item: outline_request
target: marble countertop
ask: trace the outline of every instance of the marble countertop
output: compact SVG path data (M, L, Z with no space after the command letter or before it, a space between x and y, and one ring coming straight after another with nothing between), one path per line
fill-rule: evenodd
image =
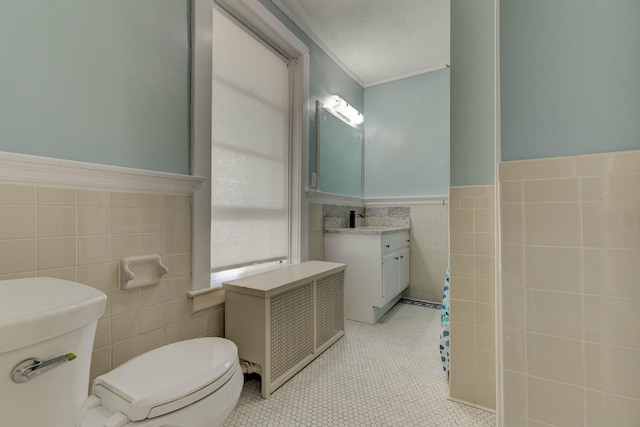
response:
M375 235L380 235L390 233L406 231L410 231L410 227L358 227L354 228L343 228L325 229L324 233L345 234Z

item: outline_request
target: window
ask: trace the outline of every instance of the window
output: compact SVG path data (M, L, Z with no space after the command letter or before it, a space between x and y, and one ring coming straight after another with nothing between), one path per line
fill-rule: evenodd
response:
M247 32L222 12L214 10L213 18L212 117L211 203L211 259L212 279L228 279L228 274L220 275L214 274L234 269L236 273L246 272L245 267L289 262L289 213L290 93L289 62L271 48Z
M255 264L264 265L299 262L304 256L301 248L306 246L305 220L301 177L305 176L308 163L308 95L309 59L308 48L259 2L244 0L216 0L215 5L209 0L195 0L193 11L194 36L192 41L193 63L193 127L192 174L207 178L195 191L193 205L192 296L217 286L231 274L253 270ZM222 30L225 38L233 42L226 48L225 58L219 56L216 33ZM259 50L244 53L237 47L240 37ZM275 79L264 86L266 75ZM232 63L242 71L231 71ZM227 23L216 21L222 15ZM216 66L219 57L224 67Z

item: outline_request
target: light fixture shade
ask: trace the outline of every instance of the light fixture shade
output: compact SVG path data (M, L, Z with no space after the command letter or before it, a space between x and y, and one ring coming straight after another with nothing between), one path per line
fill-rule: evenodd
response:
M357 125L361 125L364 121L364 115L351 105L339 96L333 96L333 105L332 107L334 111L342 116L352 124Z

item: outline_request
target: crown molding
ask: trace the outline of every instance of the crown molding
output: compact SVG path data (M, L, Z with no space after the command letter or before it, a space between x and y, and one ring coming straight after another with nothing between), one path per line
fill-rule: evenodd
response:
M363 88L366 88L426 73L450 67L448 63L441 64L425 67L406 73L399 74L387 77L383 79L372 81L365 81L355 73L306 25L294 14L282 0L271 0L273 4L277 7L329 57L346 73Z
M447 68L451 65L444 63L438 65L427 67L421 68L414 71L393 76L383 79L371 82L365 83L364 88L368 88L374 86L399 80L423 74Z
M348 75L357 83L364 88L365 84L359 76L358 76L348 67L340 59L326 44L301 21L294 14L281 0L272 0L273 4L277 7L303 32Z

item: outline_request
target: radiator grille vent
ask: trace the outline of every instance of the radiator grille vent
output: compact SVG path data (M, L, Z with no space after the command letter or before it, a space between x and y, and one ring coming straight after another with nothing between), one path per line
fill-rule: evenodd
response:
M343 272L336 274L317 281L316 285L317 301L317 315L316 348L321 346L332 338L338 333L344 330L344 315L343 292Z
M270 320L271 380L273 382L306 357L314 353L313 332L313 297L312 282L284 292L271 296Z

